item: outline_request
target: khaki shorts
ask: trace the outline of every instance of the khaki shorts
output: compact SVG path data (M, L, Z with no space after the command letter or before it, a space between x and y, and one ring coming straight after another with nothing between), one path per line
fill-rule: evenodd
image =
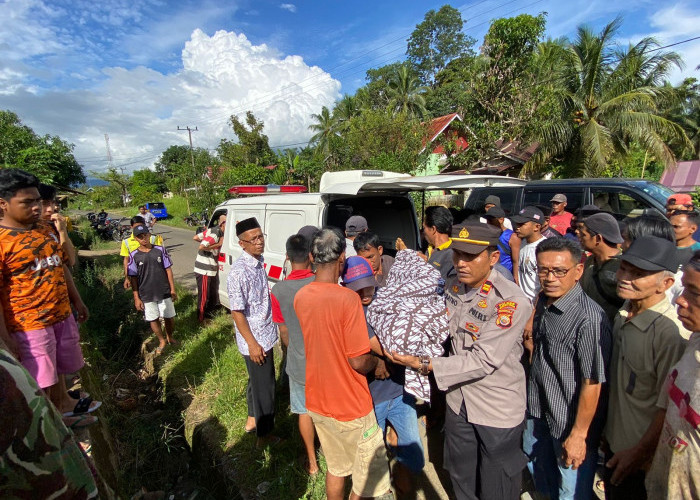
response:
M352 491L362 497L378 497L387 493L390 489L390 480L389 467L382 432L377 422L373 409L368 415L348 422L340 421L308 411L314 423L326 460L328 471L337 478L352 475Z

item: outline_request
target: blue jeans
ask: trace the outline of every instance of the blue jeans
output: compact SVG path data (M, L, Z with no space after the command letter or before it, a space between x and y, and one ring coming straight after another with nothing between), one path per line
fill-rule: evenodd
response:
M582 465L577 469L566 468L562 458L562 447L563 441L552 437L546 420L541 418L528 417L523 435L523 451L529 456L528 468L533 478L537 491L549 496L550 500L590 500L593 496L593 484L597 462L597 447L588 445L586 457Z
M377 421L385 435L387 419L391 424L398 435L398 447L395 451L397 461L414 473L420 472L424 466L424 452L418 429L418 422L414 397L405 393L400 396L374 405Z

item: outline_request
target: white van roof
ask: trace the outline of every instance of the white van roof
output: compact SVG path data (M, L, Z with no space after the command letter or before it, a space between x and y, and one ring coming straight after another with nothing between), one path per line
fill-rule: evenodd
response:
M528 182L522 179L490 175L467 175L463 174L451 175L412 176L390 172L370 171L388 175L355 176L355 180L336 183L331 181L343 179L341 176L327 178L324 186L323 179L328 173L323 175L320 190L321 194L336 194L355 195L361 192L393 191L397 192L443 190L449 189L458 190L468 189L476 187L498 187L521 186ZM344 174L347 172L337 172L337 174ZM360 173L368 171L355 171Z

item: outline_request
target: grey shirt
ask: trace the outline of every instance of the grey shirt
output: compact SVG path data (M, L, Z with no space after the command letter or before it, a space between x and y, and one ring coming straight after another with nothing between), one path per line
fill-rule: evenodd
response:
M497 271L492 270L488 279L480 289L468 289L455 278L448 279L445 293L451 339L449 357L432 358L432 362L436 383L441 390L447 391L447 405L458 415L464 402L469 423L499 428L514 428L524 420L526 407L526 386L524 370L520 360L523 353L522 336L525 325L532 311L531 303L516 284L509 281Z

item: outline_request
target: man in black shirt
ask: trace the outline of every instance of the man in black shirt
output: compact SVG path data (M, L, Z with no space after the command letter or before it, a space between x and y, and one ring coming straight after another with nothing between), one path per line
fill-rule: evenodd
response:
M541 290L535 310L533 330L534 351L528 380L527 425L523 440L524 450L530 459L529 467L538 491L550 498L569 499L582 499L591 498L597 459L597 450L602 428L605 398L600 386L607 380L606 374L611 352L611 325L602 308L586 295L578 282L583 272L582 249L578 243L562 238L551 238L542 242L536 249L537 269Z
M160 354L166 345L166 339L168 344L175 344L173 337L175 311L173 301L177 299L174 283L171 260L165 248L151 244L149 229L144 225L139 225L133 228L133 236L139 243L139 247L129 254L128 272L134 295L134 301L136 309L144 312L145 317L159 341L159 346L156 350L156 354ZM159 318L164 318L167 337L163 336Z

